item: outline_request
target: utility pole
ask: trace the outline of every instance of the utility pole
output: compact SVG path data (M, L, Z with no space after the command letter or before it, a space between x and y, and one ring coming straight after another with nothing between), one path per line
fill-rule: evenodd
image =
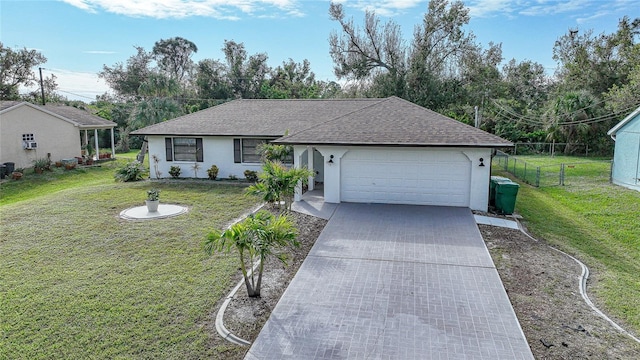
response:
M43 106L46 105L45 100L45 94L43 82L43 78L42 71L44 69L40 67L39 70L40 78L41 94L42 100L42 104Z
M478 128L479 128L479 121L478 110L478 106L474 106L475 118L475 127Z

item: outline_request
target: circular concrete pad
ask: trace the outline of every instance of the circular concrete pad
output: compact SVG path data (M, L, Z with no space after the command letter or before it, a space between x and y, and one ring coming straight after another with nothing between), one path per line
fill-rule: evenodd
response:
M127 220L140 220L159 219L177 216L186 213L188 210L188 208L183 206L178 205L166 204L158 204L158 212L148 212L147 207L145 206L140 206L131 208L124 210L120 213L120 217Z

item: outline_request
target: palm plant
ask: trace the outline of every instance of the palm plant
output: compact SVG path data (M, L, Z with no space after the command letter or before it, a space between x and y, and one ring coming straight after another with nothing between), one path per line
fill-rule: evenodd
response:
M259 181L255 184L247 188L247 194L262 196L264 201L269 202L276 203L279 208L283 201L285 209L290 210L298 183L307 183L310 176L313 176L313 172L305 168L288 168L280 162L276 161L268 161L263 164L263 170L259 176Z
M275 251L289 245L300 246L296 239L298 232L292 222L284 215L276 216L265 210L261 210L257 213L221 232L217 230L210 232L205 239L205 251L210 255L218 251L230 252L233 247L238 251L240 266L247 291L249 297L259 297L264 266L264 260L272 254L286 265L286 255ZM257 271L252 271L257 264Z

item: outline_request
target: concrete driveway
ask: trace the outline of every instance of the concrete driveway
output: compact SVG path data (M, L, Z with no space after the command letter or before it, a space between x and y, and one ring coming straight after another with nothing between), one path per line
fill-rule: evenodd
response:
M534 359L470 210L465 208L342 203L338 207L244 359Z

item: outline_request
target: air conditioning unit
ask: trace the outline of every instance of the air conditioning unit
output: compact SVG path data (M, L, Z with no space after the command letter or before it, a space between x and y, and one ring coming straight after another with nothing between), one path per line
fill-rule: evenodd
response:
M26 142L25 143L25 149L36 149L37 147L37 142L33 141L28 141Z

